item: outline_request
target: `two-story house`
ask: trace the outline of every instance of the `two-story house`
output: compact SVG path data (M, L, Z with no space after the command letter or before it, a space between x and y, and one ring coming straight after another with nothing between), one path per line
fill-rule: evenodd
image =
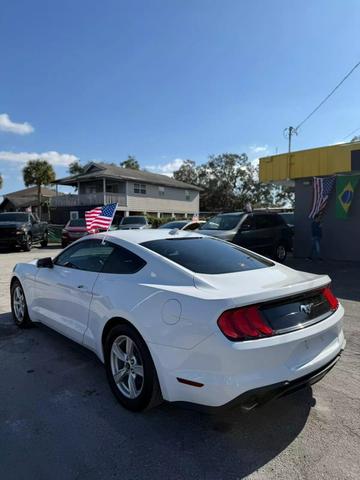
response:
M53 222L63 224L72 216L84 217L84 211L110 203L118 202L117 216L125 216L135 214L146 214L159 216L185 216L199 214L199 200L200 188L174 179L166 176L145 171L125 168L109 164L93 162L87 165L83 173L56 180L53 184L58 185L72 186L77 190L76 194L59 195L52 197L50 202L51 218Z

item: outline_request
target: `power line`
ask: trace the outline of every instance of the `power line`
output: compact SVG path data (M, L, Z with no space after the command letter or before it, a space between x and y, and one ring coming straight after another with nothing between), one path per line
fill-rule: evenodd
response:
M360 127L357 128L344 137L343 140L344 140L351 136L355 133L360 130Z
M312 115L318 111L321 107L335 92L345 81L356 69L360 64L360 60L344 77L334 88L319 104L303 121L299 123L299 125L294 129L297 130L312 116Z

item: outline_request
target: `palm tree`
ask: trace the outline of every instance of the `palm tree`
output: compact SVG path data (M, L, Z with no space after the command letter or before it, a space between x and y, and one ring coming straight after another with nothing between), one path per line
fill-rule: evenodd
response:
M55 173L53 167L45 160L38 159L29 161L23 169L23 177L25 186L29 186L36 185L37 187L38 206L39 212L39 216L41 219L41 185L48 185L55 180Z

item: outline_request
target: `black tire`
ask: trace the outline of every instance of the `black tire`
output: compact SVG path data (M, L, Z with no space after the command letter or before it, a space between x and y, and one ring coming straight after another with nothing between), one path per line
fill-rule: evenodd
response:
M18 280L14 280L11 285L10 294L11 292L11 308L13 319L16 325L21 328L28 328L32 326L32 322L29 316L28 311L25 295L21 284ZM23 315L19 316L19 311L16 306L16 302L17 292L21 292L24 300L24 306Z
M43 239L40 244L42 248L44 248L48 246L48 232L45 232L43 238Z
M111 388L118 401L127 409L136 412L151 408L161 403L162 399L160 388L154 364L147 346L137 331L130 324L119 324L111 329L106 339L104 348L106 373ZM138 367L143 366L143 376L136 376L136 381L140 381L138 396L131 398L120 390L127 384L129 385L129 378L132 373L125 373L119 383L115 382L113 371L114 362L119 362L121 366L121 370L131 369L131 361L127 362L114 357L112 350L114 344L117 345L125 338L129 338L136 347L133 347L134 355L139 363ZM129 363L126 368L125 363ZM122 354L126 353L122 350Z
M287 255L287 248L285 243L283 242L279 242L276 246L274 250L274 255L273 255L275 260L280 263L284 263L286 259Z
M32 238L31 234L27 234L26 236L26 240L24 244L23 245L23 250L27 252L31 251L32 247Z
M61 242L61 246L63 250L65 248L69 245L65 242Z

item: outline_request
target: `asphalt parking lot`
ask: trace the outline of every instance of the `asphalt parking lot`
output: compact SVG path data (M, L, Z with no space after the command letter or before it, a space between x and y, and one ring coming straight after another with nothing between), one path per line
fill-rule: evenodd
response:
M323 262L316 264L294 260L289 261L290 265L303 270L332 274L335 293L341 298L346 311L345 324L347 347L339 363L319 384L274 402L246 415L237 409L215 417L165 404L147 413L133 414L121 408L113 396L107 384L103 367L92 353L42 326L27 330L20 330L12 324L8 291L10 273L15 263L56 254L57 248L35 248L30 252L0 253L0 476L2 480L41 479L158 479L234 479L247 477L253 479L360 479L360 265Z

